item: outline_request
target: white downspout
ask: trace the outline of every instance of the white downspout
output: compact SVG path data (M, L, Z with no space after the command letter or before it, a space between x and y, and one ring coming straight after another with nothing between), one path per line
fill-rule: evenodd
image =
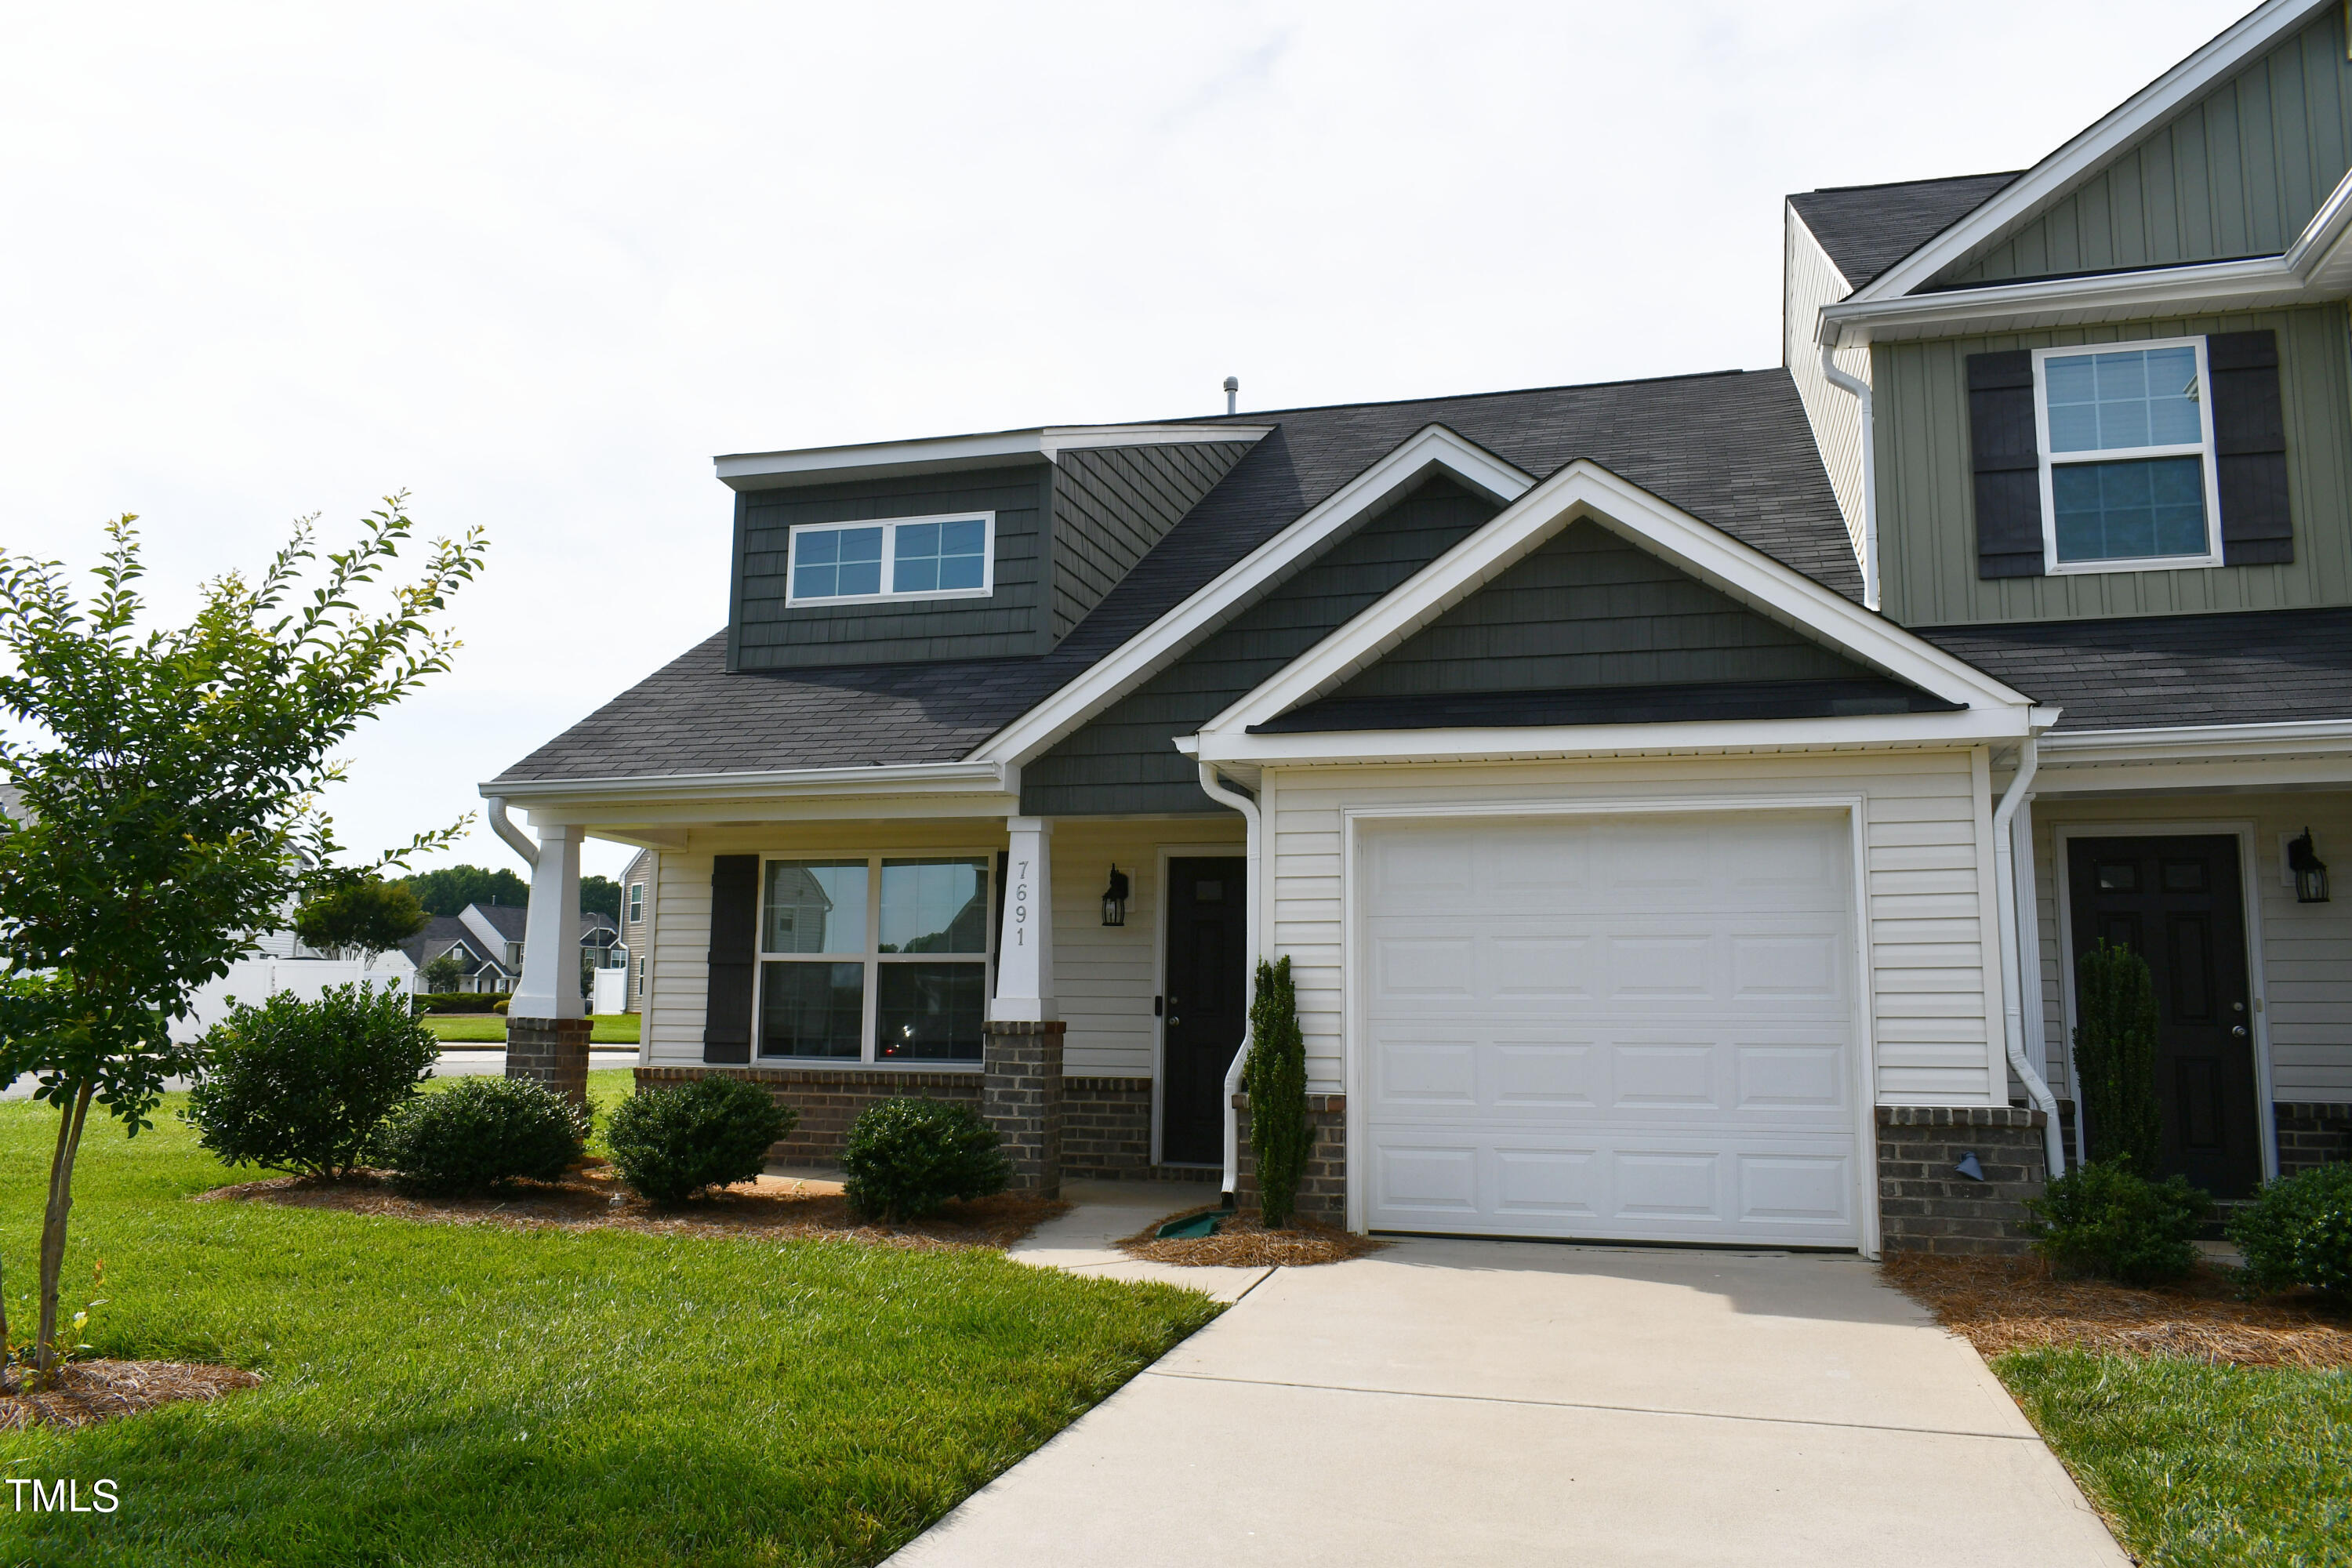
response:
M2021 925L2017 905L2018 882L2011 825L2021 806L2031 798L2031 785L2038 769L2038 739L2031 734L2022 742L2017 770L1993 814L1997 924L2004 1014L2004 1035L2009 1064L2025 1087L2031 1101L2045 1115L2045 1146L2050 1177L2064 1174L2064 1152L2055 1097L2026 1052L2021 979L2024 959L2018 943Z
M1263 956L1260 931L1263 887L1261 877L1263 834L1262 817L1256 803L1222 781L1210 763L1197 763L1201 788L1212 798L1238 810L1244 819L1246 840L1246 874L1245 942L1251 968L1250 994L1254 995L1255 968ZM1223 1170L1222 1193L1230 1199L1235 1193L1238 1182L1237 1114L1234 1106L1252 1044L1251 1027L1245 1020L1244 1036L1225 1076L1222 1106Z
M1822 372L1832 385L1855 396L1859 404L1861 478L1863 514L1861 568L1864 580L1864 602L1866 608L1877 612L1881 604L1876 496L1874 479L1874 403L1871 384L1844 371L1834 362L1835 346L1824 343L1821 350Z
M505 797L492 796L486 798L486 816L488 824L493 831L535 869L539 860L539 847L508 816Z

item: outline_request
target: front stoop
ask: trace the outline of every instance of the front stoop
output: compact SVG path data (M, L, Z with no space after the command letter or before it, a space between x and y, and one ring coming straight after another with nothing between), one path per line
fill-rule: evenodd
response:
M536 1081L585 1107L587 1103L586 1083L593 1022L588 1018L558 1019L509 1016L508 1020L505 1077Z
M2047 1174L2042 1111L2006 1107L1880 1107L1876 1110L1877 1164L1882 1243L1885 1251L1918 1251L1951 1255L2016 1255L2030 1249L2025 1200L2041 1194ZM1956 1166L1967 1152L1975 1152L1986 1179L1979 1182L1959 1174Z
M1064 1100L1064 1045L1066 1025L1061 1021L996 1021L985 1026L981 1110L983 1117L999 1133L1013 1173L1008 1190L1049 1197L1060 1194Z

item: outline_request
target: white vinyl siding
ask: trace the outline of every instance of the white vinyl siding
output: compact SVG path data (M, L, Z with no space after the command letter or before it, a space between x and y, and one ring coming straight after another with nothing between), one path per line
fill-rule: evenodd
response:
M1844 299L1852 289L1794 208L1784 203L1784 364L1795 384L1857 556L1861 555L1864 523L1860 400L1832 384L1822 370L1814 334L1819 309ZM1870 350L1865 344L1840 349L1835 357L1839 369L1865 382L1871 379Z
M1790 755L1707 759L1289 770L1267 774L1272 949L1292 958L1313 1090L1343 1093L1343 848L1345 809L1554 799L1635 799L1662 805L1675 798L1754 795L1764 806L1774 797L1857 795L1863 797L1866 939L1877 1102L1940 1105L2007 1103L1993 1069L2000 1058L1998 973L1989 973L1991 873L1981 752L1914 752L1865 758Z

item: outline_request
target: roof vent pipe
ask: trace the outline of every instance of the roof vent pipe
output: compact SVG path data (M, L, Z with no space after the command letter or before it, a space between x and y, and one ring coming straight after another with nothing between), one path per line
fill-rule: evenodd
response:
M1224 380L1223 384L1226 398L1226 413L1229 416L1237 413L1237 396L1239 385L1238 377L1228 375Z
M1855 396L1859 404L1861 481L1863 515L1859 557L1864 584L1864 605L1874 613L1881 608L1874 467L1874 407L1871 384L1846 372L1835 363L1833 344L1821 346L1822 373L1832 384Z

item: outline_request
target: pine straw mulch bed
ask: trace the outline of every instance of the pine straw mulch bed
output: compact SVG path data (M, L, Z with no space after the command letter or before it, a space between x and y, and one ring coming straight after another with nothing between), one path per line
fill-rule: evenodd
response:
M931 1219L888 1225L853 1218L836 1182L765 1176L706 1194L681 1207L662 1208L635 1194L603 1163L593 1163L554 1183L519 1182L504 1193L454 1198L409 1198L393 1189L386 1173L368 1172L342 1184L287 1175L212 1189L194 1201L254 1201L431 1222L627 1230L667 1237L770 1239L840 1239L919 1249L1006 1248L1043 1223L1068 1211L1069 1204L1012 1194L951 1204Z
M1195 1238L1159 1238L1155 1231L1171 1221L1221 1210L1214 1205L1202 1205L1172 1214L1116 1244L1125 1253L1139 1259L1181 1266L1213 1267L1301 1267L1342 1261L1379 1251L1389 1244L1300 1218L1289 1229L1267 1229L1256 1210L1229 1214L1214 1235Z
M0 1390L0 1430L16 1430L33 1425L71 1428L132 1415L174 1402L208 1399L261 1384L259 1374L233 1367L166 1362L99 1360L70 1363L59 1371L57 1387L38 1393L26 1392L13 1384Z
M2010 1352L2048 1348L2079 1349L2095 1352L2174 1356L2221 1364L2317 1369L2352 1368L2352 1317L2328 1311L2311 1292L2244 1300L2232 1277L2208 1266L2176 1286L2136 1289L2109 1281L2060 1278L2040 1258L1956 1258L1904 1253L1888 1255L1881 1266L1885 1276L1988 1358Z

